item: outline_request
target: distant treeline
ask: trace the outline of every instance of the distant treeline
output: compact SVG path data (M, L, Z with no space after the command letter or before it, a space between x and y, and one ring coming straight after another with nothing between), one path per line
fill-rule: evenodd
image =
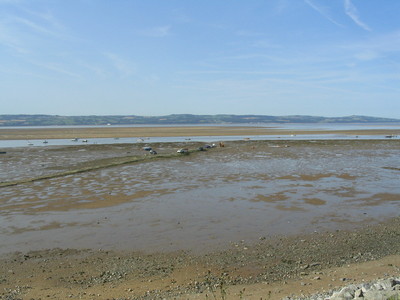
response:
M381 118L377 117L361 116L328 117L297 115L283 116L251 115L231 115L227 114L209 115L175 114L164 116L146 116L124 115L96 116L98 115L86 116L71 116L49 115L0 115L0 126L57 126L80 125L118 125L173 124L226 124L255 123L381 123L400 122L400 119Z

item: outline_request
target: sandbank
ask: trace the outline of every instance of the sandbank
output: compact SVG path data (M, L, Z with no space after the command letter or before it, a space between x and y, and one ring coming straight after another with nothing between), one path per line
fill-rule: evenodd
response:
M170 137L174 136L178 137L189 136L246 136L269 135L312 135L325 134L358 135L396 135L400 134L400 130L386 129L378 129L336 130L298 130L282 129L270 127L244 126L178 126L174 127L85 127L63 128L0 128L0 140L19 140L42 139L62 139L85 138L101 138L150 137Z

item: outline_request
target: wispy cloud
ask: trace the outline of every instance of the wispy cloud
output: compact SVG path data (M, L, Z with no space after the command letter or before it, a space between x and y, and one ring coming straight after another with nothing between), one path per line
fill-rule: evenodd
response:
M365 61L370 61L380 57L378 53L376 51L370 50L366 50L361 52L360 52L355 55L355 56L358 60Z
M65 68L65 67L58 63L46 62L42 62L34 61L30 60L29 62L33 65L35 65L42 68L71 77L76 78L82 78L82 76L76 73L70 71Z
M192 18L188 15L181 9L175 9L172 11L173 17L173 21L180 23L188 23L192 21Z
M347 43L340 46L339 45L339 49L342 49L352 57L358 60L363 61L371 61L377 59L388 59L394 54L396 58L400 53L400 31L395 31L383 35L379 35L371 37L367 40L363 40L355 41L352 43Z
M104 69L96 65L91 64L86 62L87 61L79 61L79 66L83 67L85 69L90 71L91 73L96 75L102 78L106 78L107 73L106 73Z
M338 26L344 27L343 26L343 25L334 20L326 11L325 9L321 7L316 5L315 3L310 0L304 0L306 4L310 6L313 9L323 16L325 18L334 24Z
M5 46L20 54L28 53L29 52L27 49L23 47L20 41L16 36L16 35L11 33L7 27L0 23L0 44Z
M18 6L18 10L26 13L18 15L9 14L0 21L0 43L8 48L13 50L15 54L33 54L38 45L43 45L49 42L72 39L65 34L65 29L50 12L45 13L32 11L28 10L21 6Z
M167 25L168 26L162 26L156 27L140 30L137 32L141 35L151 37L164 37L169 35L170 34L171 26Z
M0 4L19 4L21 1L22 0L0 0Z
M236 30L236 35L246 37L256 37L263 36L264 34L260 32L244 30L238 30L237 32Z
M9 17L9 23L14 25L15 29L16 28L23 26L29 30L33 33L43 35L48 37L55 38L61 40L76 40L76 38L72 37L67 31L64 25L59 22L52 14L25 10L29 14L34 17L27 15L24 17Z
M274 43L268 40L257 40L252 43L251 46L257 48L274 49L278 49L282 48L282 46Z
M287 0L278 0L275 5L274 10L273 8L275 14L280 14L284 12L290 5Z
M113 53L105 53L104 55L110 60L113 66L118 72L124 76L129 76L133 74L134 72L134 68L131 62L128 61Z
M22 24L34 31L40 33L42 33L50 35L55 35L53 32L45 27L41 26L34 22L25 18L15 17L14 19L16 23Z
M370 27L368 25L361 21L360 17L359 16L357 8L354 5L351 1L352 0L344 0L345 13L355 22L358 26L367 31L371 31Z
M65 30L65 26L49 11L44 11L46 12L40 11L36 11L30 10L24 7L21 7L21 9L30 15L45 23L47 27L50 27L59 31L63 31Z

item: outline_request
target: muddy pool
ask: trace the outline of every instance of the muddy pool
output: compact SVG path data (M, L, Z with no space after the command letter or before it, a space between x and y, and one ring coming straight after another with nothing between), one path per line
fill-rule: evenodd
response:
M309 140L305 141L225 141L225 146L180 156L132 163L0 188L0 253L58 247L65 248L90 248L140 250L149 252L179 250L206 251L217 249L241 240L252 242L272 235L343 229L374 223L400 215L400 140L375 141L361 140ZM33 178L75 168L81 164L117 157L150 155L139 145L116 144L112 145L95 145L7 148L5 154L0 155L0 182L28 178ZM150 145L161 155L171 153L182 147L197 148L199 143L156 143Z

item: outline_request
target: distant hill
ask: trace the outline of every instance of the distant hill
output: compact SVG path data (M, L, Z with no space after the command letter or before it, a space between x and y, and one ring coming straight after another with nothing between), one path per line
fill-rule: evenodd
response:
M97 115L87 116L71 116L49 115L22 115L0 115L0 127L11 126L55 126L78 125L120 125L171 124L231 124L250 123L254 124L259 123L387 123L400 122L400 119L381 118L377 117L361 116L329 117L297 115L283 116L251 115L231 115L227 114L209 115L177 114L162 116L146 116L124 115L96 116Z

